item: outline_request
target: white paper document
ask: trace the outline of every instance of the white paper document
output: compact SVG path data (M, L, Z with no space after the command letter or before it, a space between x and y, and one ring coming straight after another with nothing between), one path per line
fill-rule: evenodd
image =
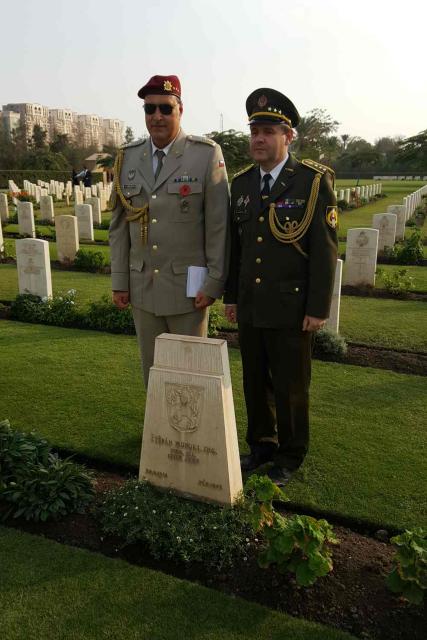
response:
M187 285L187 297L196 297L198 291L200 291L203 286L208 271L207 267L193 266L188 266Z

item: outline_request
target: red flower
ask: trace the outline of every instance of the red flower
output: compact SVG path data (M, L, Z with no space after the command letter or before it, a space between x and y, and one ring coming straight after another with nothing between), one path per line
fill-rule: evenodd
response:
M191 192L191 189L189 185L188 184L184 184L182 185L181 186L179 192L182 197L188 196Z

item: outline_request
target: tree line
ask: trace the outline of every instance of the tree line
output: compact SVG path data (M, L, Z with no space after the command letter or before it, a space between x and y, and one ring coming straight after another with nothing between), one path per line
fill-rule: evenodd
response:
M336 135L339 123L323 109L313 109L302 118L297 130L297 136L290 149L300 158L309 158L330 166L338 172L372 171L378 174L385 173L413 172L425 175L427 171L427 128L414 136L405 139L400 137L380 137L373 144L360 137L346 134ZM69 171L83 166L85 158L94 153L101 153L96 147L82 147L70 140L66 134L55 133L52 141L47 142L47 134L40 126L36 125L30 140L26 139L24 127L20 126L13 132L11 140L5 131L0 125L0 169ZM251 162L249 154L249 134L230 129L222 132L212 131L206 135L221 145L229 175L231 176ZM110 155L99 163L106 168L112 168L117 148L104 145L102 152ZM129 143L135 139L131 128L127 126L124 143Z

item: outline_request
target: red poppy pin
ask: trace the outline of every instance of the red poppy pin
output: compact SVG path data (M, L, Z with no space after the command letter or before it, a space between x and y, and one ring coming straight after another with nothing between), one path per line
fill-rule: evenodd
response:
M188 184L184 184L180 186L179 192L182 197L184 197L188 196L191 192L191 188Z

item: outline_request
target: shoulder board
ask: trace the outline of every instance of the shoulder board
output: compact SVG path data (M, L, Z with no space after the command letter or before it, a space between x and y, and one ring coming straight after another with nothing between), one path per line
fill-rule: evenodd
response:
M317 162L310 159L306 159L299 161L302 165L306 166L315 171L322 174L329 173L332 175L336 174L335 173L333 169L327 166Z
M250 170L256 165L252 164L247 166L246 167L234 174L233 178L231 179L233 180L242 175L246 173Z
M214 146L216 145L215 141L209 138L201 136L189 135L188 134L187 138L189 141L198 142L210 145L210 146Z
M133 141L120 147L120 148L125 150L129 148L139 146L145 144L148 139L149 138L142 138L144 139L139 139L135 141Z

